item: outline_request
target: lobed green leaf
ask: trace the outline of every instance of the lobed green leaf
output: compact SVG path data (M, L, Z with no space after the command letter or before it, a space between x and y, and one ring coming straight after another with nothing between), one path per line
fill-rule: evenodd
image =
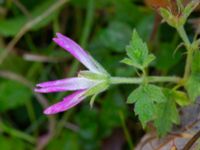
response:
M191 69L191 74L185 85L185 87L188 93L190 99L194 102L197 98L199 95L200 97L200 61L199 63L200 57L200 52L198 51L196 51L193 56L193 59Z
M162 91L163 90L159 87L154 85L149 84L147 85L142 85L135 90L129 95L127 103L135 103L135 107L134 110L136 114L137 115L139 116L139 120L141 121L143 127L145 127L147 122L152 120L155 119L156 115L156 105L159 103L165 102L166 100L166 98Z
M176 105L176 103L174 99L173 92L171 90L165 89L164 91L166 98L167 96L167 101L163 102L164 103L159 103L156 107L156 116L157 116L154 122L155 125L157 129L159 135L162 136L164 135L171 130L173 123L178 124L179 122L179 116L178 111Z
M132 38L130 44L126 47L126 51L129 58L130 59L125 58L125 59L121 61L124 62L126 64L131 65L142 70L150 64L155 58L155 56L151 54L149 56L148 51L148 49L146 43L144 43L136 31L135 29L133 32Z

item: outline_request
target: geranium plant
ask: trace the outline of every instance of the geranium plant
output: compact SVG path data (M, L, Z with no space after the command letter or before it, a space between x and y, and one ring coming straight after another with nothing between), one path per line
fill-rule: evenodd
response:
M200 40L194 37L193 40L189 39L185 30L184 26L189 16L199 3L199 1L191 1L185 7L180 1L176 14L169 8L159 8L159 12L165 22L169 24L172 27L176 29L182 40L186 50L187 57L185 63L185 70L182 76L171 75L169 76L151 76L148 72L148 67L156 58L149 50L146 43L141 39L136 30L133 31L132 38L129 45L126 48L127 57L122 60L121 62L135 68L138 73L138 77L115 77L111 75L89 54L75 42L61 34L59 32L56 38L53 39L56 43L70 53L85 66L88 70L79 72L77 77L48 82L37 84L36 90L34 91L44 93L66 91L76 91L76 92L66 97L61 101L46 109L44 113L49 115L64 111L65 111L81 102L81 101L87 97L92 96L90 103L92 105L97 95L102 92L108 89L111 84L136 84L139 86L132 91L128 98L127 103L130 104L134 104L134 111L136 115L138 115L143 127L145 128L148 122L153 122L158 131L159 135L165 135L172 127L173 124L179 124L179 116L178 107L186 106L194 102L200 94L200 64L199 66L200 58L200 54L199 50ZM169 83L171 84L164 84Z

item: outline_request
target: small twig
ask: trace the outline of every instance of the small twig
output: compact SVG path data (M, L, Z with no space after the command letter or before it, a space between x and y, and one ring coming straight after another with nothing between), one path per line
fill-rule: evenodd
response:
M89 0L87 6L87 12L85 21L83 29L83 31L80 41L80 45L84 48L88 47L87 46L87 43L89 36L91 32L92 27L94 19L95 5L95 0Z
M198 131L186 144L183 149L184 150L190 150L190 149L193 145L200 137L200 131Z
M66 61L66 57L64 58L65 57L61 58L57 57L44 56L44 55L33 54L25 53L27 54L23 54L23 58L28 61L41 62L48 62L53 63L62 62Z
M65 126L66 128L71 130L75 132L79 132L80 128L76 125L72 123L68 122L66 122Z
M149 137L148 137L143 141L141 141L137 147L141 148L139 149L142 150L145 145L155 139L157 138L155 137L157 137L155 133L151 133L153 134L149 135Z
M16 3L15 4L22 12L22 13L26 15L29 20L32 18L31 14L30 14L24 5L18 0L11 0L14 2L12 3Z
M36 142L36 139L30 135L20 131L16 129L12 128L8 126L0 120L0 129L4 132L8 134L19 138L27 141L33 144Z
M52 4L52 6L47 9L44 13L37 17L32 20L28 21L21 29L17 34L10 42L7 46L5 51L0 55L0 64L2 64L4 60L12 50L13 48L17 43L23 36L26 32L28 32L31 28L39 23L55 11L62 6L67 2L70 0L58 0L56 3Z

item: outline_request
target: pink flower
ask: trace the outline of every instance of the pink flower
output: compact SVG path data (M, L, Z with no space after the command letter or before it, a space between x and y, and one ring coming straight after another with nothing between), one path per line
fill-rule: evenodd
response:
M84 66L90 70L86 71L81 71L78 77L64 79L53 81L46 82L42 83L36 85L35 91L37 92L44 93L56 92L69 91L77 91L64 98L62 101L55 104L47 108L43 113L48 115L57 113L65 111L73 107L79 103L85 98L88 96L95 95L103 91L107 88L109 84L108 83L109 75L106 70L87 53L82 49L79 45L69 38L59 33L57 33L57 37L52 40L70 53L83 64L86 65Z

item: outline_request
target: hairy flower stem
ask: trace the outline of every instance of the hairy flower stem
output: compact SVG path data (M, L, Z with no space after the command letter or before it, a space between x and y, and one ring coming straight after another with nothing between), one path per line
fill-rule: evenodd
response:
M180 36L184 42L186 46L186 48L190 47L191 46L191 42L189 40L186 32L183 26L179 26L181 27L177 27L177 30Z
M177 30L185 45L187 50L187 57L186 61L185 70L183 78L184 82L185 81L187 80L190 74L192 61L193 53L193 48L191 42L189 40L185 30L183 26L179 27L177 27Z
M113 84L138 84L143 83L143 78L138 78L140 77L135 78L117 77L111 77L110 81L112 85ZM162 82L166 82L179 83L181 80L182 79L178 77L162 76L148 76L145 78L149 83Z

